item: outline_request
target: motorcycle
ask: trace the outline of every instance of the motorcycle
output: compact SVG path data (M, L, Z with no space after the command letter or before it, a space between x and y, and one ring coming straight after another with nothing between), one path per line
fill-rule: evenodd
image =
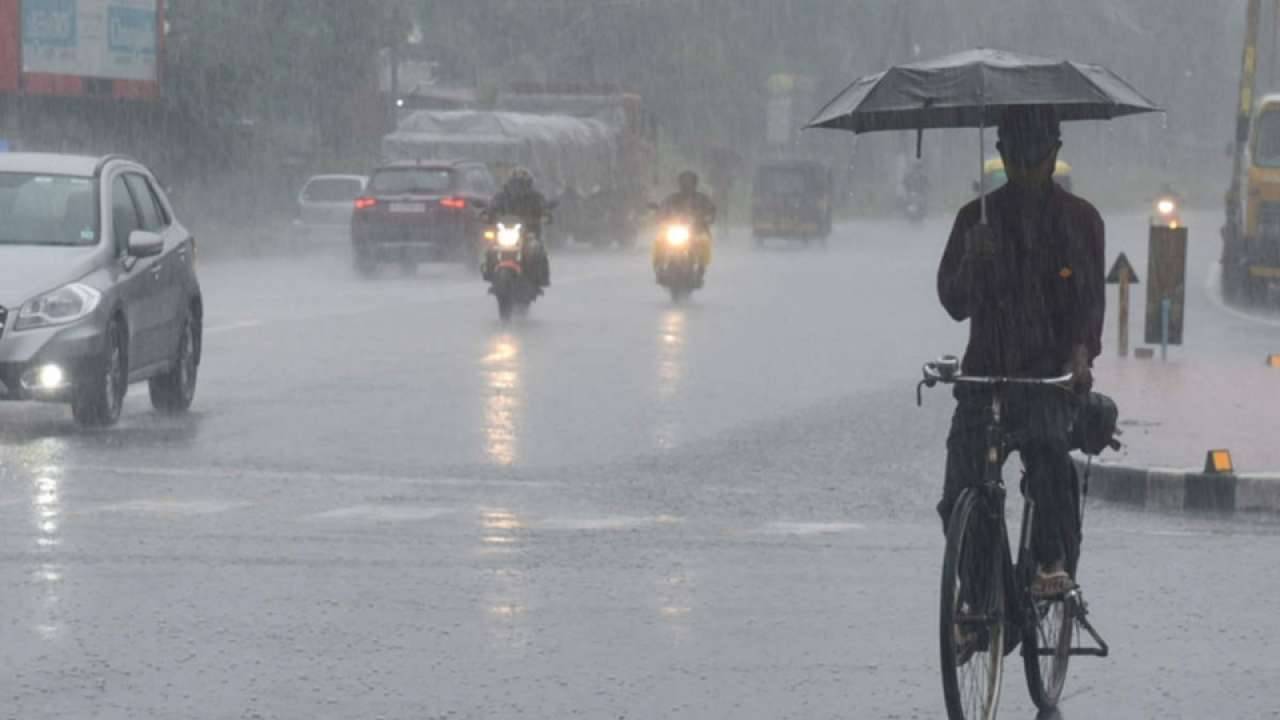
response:
M1184 226L1181 214L1181 199L1175 194L1171 192L1165 192L1156 198L1153 204L1153 211L1150 217L1150 224L1154 227L1165 227L1176 229Z
M711 240L709 230L698 228L686 218L671 218L661 224L654 255L654 266L657 284L668 289L674 302L678 303L687 299L693 291L702 287L706 268L702 248L709 248Z
M542 294L542 287L529 275L534 269L531 264L541 247L539 237L530 229L525 227L520 218L512 216L504 216L496 220L495 224L484 233L486 244L485 258L482 267L483 278L490 283L489 293L497 300L499 317L504 322L509 321L513 314L526 314L530 305Z
M906 219L913 223L920 223L927 217L927 206L925 200L924 193L917 190L908 190L905 195L902 201L902 210Z

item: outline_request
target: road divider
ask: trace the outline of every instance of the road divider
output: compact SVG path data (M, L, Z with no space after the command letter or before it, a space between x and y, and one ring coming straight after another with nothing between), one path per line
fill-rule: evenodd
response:
M1088 472L1090 496L1101 500L1159 511L1249 512L1280 513L1280 474L1236 474L1232 472L1208 472L1186 469L1145 468L1098 462L1092 463L1076 458L1077 469L1082 473Z

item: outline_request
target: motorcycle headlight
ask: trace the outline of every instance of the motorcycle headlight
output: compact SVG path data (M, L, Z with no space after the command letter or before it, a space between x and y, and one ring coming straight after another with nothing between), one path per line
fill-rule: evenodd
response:
M507 227L499 224L497 231L497 241L500 247L507 248L514 248L518 246L520 242L521 230L521 225L518 224L513 227Z
M1158 212L1162 215L1171 215L1177 208L1175 201L1166 198L1158 201L1157 206Z
M669 245L676 247L680 247L688 244L691 236L690 227L683 225L670 225L666 231L666 240Z
M15 325L16 331L68 324L86 317L95 310L101 299L101 294L98 290L80 283L73 283L31 299L25 303L20 310Z

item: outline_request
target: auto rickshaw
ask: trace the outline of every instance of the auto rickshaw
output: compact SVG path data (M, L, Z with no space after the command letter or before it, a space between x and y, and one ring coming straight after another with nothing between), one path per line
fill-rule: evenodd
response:
M1007 179L1002 158L997 156L988 160L983 166L983 176L986 190L990 192L1000 187L1006 183ZM1053 178L1065 191L1072 192L1071 166L1060 158L1056 164ZM973 189L976 194L980 190L976 181Z
M761 245L769 238L798 239L807 244L815 240L824 244L832 229L832 172L821 163L805 160L781 160L764 163L757 168L753 184L752 207L752 227L756 245Z

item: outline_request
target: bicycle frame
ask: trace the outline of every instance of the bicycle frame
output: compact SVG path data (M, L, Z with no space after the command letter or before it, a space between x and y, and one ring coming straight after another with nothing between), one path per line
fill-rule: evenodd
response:
M961 375L959 359L948 356L924 366L924 378L917 386L917 404L923 404L922 388L943 384L966 383L990 387L992 391L990 419L986 430L987 446L982 482L970 490L979 493L989 517L998 529L996 540L1002 543L1004 559L1004 578L1008 612L1019 620L1019 630L1035 629L1036 611L1029 589L1032 578L1037 569L1031 554L1035 501L1024 494L1023 516L1020 530L1017 561L1013 561L1005 518L1006 490L1002 473L1004 463L1011 449L1011 437L1005 426L1005 389L1012 385L1052 387L1066 387L1072 380L1071 374L1053 378L977 377ZM1070 655L1107 657L1110 648L1088 621L1086 604L1078 588L1067 593L1065 600L1071 607L1073 617L1097 644L1097 648L1071 648ZM1041 654L1052 654L1052 650L1041 649Z
M1029 589L1037 568L1032 553L1032 544L1035 501L1024 493L1022 517L1016 562L1012 557L1005 514L1007 491L1003 479L1003 466L1011 450L1011 437L1004 424L1005 399L1003 383L992 383L991 417L986 430L987 444L983 481L974 489L981 496L984 509L997 529L994 540L1000 543L1005 558L1003 575L1008 617L1014 619L1019 631L1024 633L1034 631L1037 623L1037 611ZM1109 646L1087 620L1087 606L1078 588L1067 593L1064 600L1070 607L1071 616L1090 636L1098 647L1073 647L1068 655L1103 657L1109 656ZM1041 656L1053 656L1053 648L1038 648Z

